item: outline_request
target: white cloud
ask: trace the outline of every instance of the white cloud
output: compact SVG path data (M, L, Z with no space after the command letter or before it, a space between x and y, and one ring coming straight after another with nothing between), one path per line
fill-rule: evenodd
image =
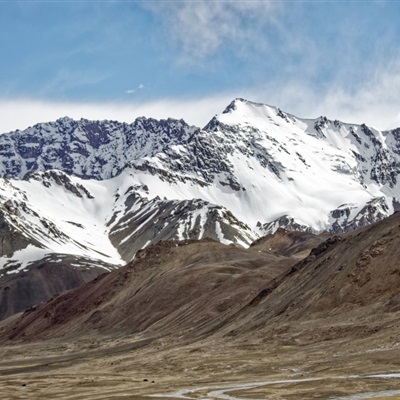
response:
M367 74L364 81L354 88L349 87L344 84L329 84L326 89L318 89L299 81L286 83L279 86L270 85L254 96L258 99L264 97L270 93L272 93L268 100L286 110L299 116L308 117L316 117L320 115L325 115L332 119L339 119L345 122L356 123L364 123L382 129L400 127L400 60L396 60Z
M264 26L273 22L276 15L280 12L283 2L278 0L272 1L268 0L260 1L247 0L237 1L219 1L195 0L197 1L149 2L144 6L149 10L161 21L170 36L182 49L182 60L187 61L195 61L215 53L219 48L228 43L233 46L236 52L241 51L245 48L253 48L265 45L265 35L260 34Z
M283 84L268 84L262 87L196 98L161 99L156 101L140 102L100 103L82 103L27 100L0 100L0 132L6 132L17 129L23 129L36 123L50 121L65 116L77 119L83 118L100 120L109 119L130 122L141 115L158 119L167 118L183 118L190 124L202 127L216 114L221 112L235 97L243 97L251 100L278 106L283 110L299 117L312 118L324 115L331 119L336 119L352 123L362 123L382 129L400 127L400 60L372 72L362 86L354 89L341 85L330 86L323 91L299 81L289 81Z
M211 96L199 99L164 99L146 102L90 103L40 101L27 99L5 100L0 99L0 132L4 133L18 129L24 129L39 122L53 121L61 117L66 116L76 119L84 118L98 120L106 119L132 123L136 117L142 116L160 119L170 118L185 119L188 123L198 126L203 126L216 114L224 109L233 98L230 94L218 96Z

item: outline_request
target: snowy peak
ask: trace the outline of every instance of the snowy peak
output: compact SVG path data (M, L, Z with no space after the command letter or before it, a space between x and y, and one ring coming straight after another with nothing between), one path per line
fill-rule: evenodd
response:
M240 125L265 126L269 123L279 124L292 124L297 121L296 117L286 113L276 107L260 103L252 102L241 98L237 98L220 114L216 118L221 124L228 125Z
M260 113L267 113L269 110L277 112L279 109L276 107L261 103L254 102L241 98L236 98L228 105L222 113L223 114L241 113L244 117L246 114L246 112L251 114Z
M266 233L275 228L286 226L304 230L310 227L312 231L335 230L332 226L332 215L338 215L334 211L344 204L352 205L357 204L356 210L350 214L350 219L369 208L368 204L386 204L381 213L376 207L372 207L368 221L381 219L393 212L392 202L399 195L398 176L400 172L399 148L400 144L398 130L382 132L364 125L349 124L336 120L330 120L324 116L314 119L302 119L286 113L277 108L236 98L221 114L214 117L204 129L212 133L216 140L225 143L221 147L230 163L229 173L237 183L237 187L245 187L249 195L249 181L258 194L264 193L263 203L254 200L252 203L263 209L264 220L260 214L259 225ZM338 223L344 231L361 225L349 220L347 224ZM244 174L245 169L252 173ZM323 214L316 211L324 209Z

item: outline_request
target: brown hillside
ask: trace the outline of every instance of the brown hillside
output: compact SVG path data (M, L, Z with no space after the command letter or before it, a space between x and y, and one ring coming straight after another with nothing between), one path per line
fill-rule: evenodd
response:
M310 256L297 264L279 278L269 282L260 291L241 311L234 323L224 327L224 332L230 335L235 335L246 332L250 333L260 329L271 334L279 327L284 325L298 331L304 330L309 335L317 337L319 332L309 332L310 326L316 331L319 326L330 325L332 330L344 331L344 326L356 325L366 334L384 329L386 324L398 321L400 316L400 213L397 213L387 219L360 231L344 236L330 238L311 251Z
M65 294L27 313L5 332L8 337L33 339L61 335L93 332L130 334L144 333L150 337L166 335L194 339L217 333L221 335L259 334L270 337L287 325L298 331L305 324L309 337L319 326L336 326L353 325L361 326L367 335L370 326L380 326L379 317L397 318L397 313L400 309L400 275L398 262L400 254L400 213L356 233L330 238L316 246L308 257L294 265L296 254L306 251L307 243L315 244L320 240L312 236L281 231L274 237L266 237L247 250L208 241L178 243L162 242L139 253L134 261L123 268L96 279L83 287ZM285 258L280 253L293 255ZM312 329L307 325L312 321Z
M205 240L198 242L162 242L138 253L135 260L125 267L102 276L82 287L64 294L25 313L7 333L11 338L22 338L33 339L53 336L97 331L104 332L138 333L146 331L153 335L172 333L179 331L195 332L196 335L214 331L221 323L240 309L259 291L261 286L286 270L295 261L286 257L224 245L213 241Z

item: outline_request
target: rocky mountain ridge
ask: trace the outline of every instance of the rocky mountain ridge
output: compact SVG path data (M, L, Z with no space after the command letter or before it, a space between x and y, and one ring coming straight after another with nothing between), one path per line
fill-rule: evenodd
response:
M64 118L0 136L0 188L2 225L7 233L2 243L1 273L24 269L47 254L64 253L101 260L106 264L121 265L131 260L139 249L164 239L177 240L211 238L226 244L248 246L257 238L281 228L316 233L327 231L335 233L353 230L385 218L398 209L400 194L398 178L400 171L400 130L380 131L366 126L332 121L323 116L313 120L298 118L277 108L236 98L221 114L216 116L202 129L190 126L181 120L160 120L140 118L131 124L108 121L73 120Z

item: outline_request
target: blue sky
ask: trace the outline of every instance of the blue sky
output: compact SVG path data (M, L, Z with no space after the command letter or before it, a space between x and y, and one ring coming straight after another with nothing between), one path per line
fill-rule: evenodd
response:
M59 1L55 0L7 1L0 0L0 131L23 128L36 122L49 120L66 115L76 118L108 118L132 121L136 116L185 118L189 123L203 125L236 97L272 104L301 117L314 117L322 115L351 122L366 122L381 128L400 126L400 1L244 1L208 1L204 0L182 1Z

